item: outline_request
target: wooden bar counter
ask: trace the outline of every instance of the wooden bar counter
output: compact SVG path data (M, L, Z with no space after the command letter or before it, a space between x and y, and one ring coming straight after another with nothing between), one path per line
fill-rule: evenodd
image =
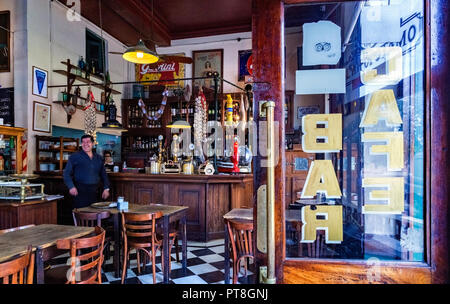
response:
M195 175L173 174L160 174L156 175L139 173L108 173L111 184L111 200L116 200L118 196L123 196L128 203L139 204L163 204L189 207L187 218L187 233L188 240L204 242L223 237L224 230L222 216L234 208L253 208L253 174L223 175ZM67 208L71 208L71 198L66 187L63 183L61 173L53 173L35 172L40 175L40 181L45 184L46 193L53 194L63 194L65 198L63 207L67 211L57 212L62 216L69 217Z
M43 200L29 200L22 202L19 200L0 200L0 229L4 229L33 224L37 225L44 224L57 224L57 199L51 200L41 199Z

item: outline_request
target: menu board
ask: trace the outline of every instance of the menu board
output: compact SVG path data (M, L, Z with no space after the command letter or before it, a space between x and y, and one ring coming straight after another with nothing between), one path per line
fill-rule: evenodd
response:
M0 91L0 116L3 120L3 125L10 126L14 126L14 89L12 88L1 88Z

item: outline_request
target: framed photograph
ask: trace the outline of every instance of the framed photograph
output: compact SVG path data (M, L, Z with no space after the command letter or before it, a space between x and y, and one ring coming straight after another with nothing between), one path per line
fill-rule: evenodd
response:
M10 72L10 31L9 33L10 27L10 11L0 11L0 72Z
M32 94L38 96L46 98L48 97L47 91L48 83L48 73L47 71L34 66L33 66L32 70L33 82L32 90L33 90Z
M51 133L51 105L46 104L35 101L34 100L33 107L33 130L36 131L42 132Z
M302 120L302 117L309 114L318 114L320 113L320 109L319 106L299 106L297 109L297 119L299 119L301 123Z
M223 78L223 49L216 49L214 50L193 51L193 77L206 77L209 72L219 72L219 77ZM193 87L198 89L201 85L204 88L214 90L214 82L213 77L209 79L193 80ZM223 85L223 81L220 79L218 86L218 92L222 92Z
M252 74L252 58L253 58L252 54L252 50L242 50L238 51L238 58L239 70L238 81L243 81L245 80L245 76L251 76Z

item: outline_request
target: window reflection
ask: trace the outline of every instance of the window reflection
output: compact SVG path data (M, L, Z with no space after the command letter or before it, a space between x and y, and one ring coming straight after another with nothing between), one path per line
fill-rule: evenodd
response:
M330 160L342 194L339 198L326 194L328 172L322 172L316 180L318 186L317 195L286 203L286 257L309 257L314 258L403 260L408 261L424 261L423 153L424 149L424 47L423 0L397 0L381 1L356 1L352 2L286 6L285 17L287 90L295 90L294 107L318 106L323 114L342 113L342 148L337 151L305 151L313 154L317 165L319 160ZM340 29L341 55L337 63L322 62L327 50L336 50L336 39L323 39L318 24ZM335 84L327 84L326 72L345 68L345 93L340 93ZM295 170L308 170L308 178L302 180L301 191L309 187L314 177L311 169L314 165L300 158L295 158ZM316 81L313 87L305 87L305 72L321 70L323 82ZM295 132L292 141L302 143L301 135L305 135L305 118L294 121ZM342 242L332 242L333 233L340 228L343 233ZM309 229L315 224L315 242L310 242ZM313 144L329 144L329 138L323 136ZM340 209L343 213L339 222L332 219ZM313 141L302 142L305 147ZM298 198L298 194L286 197Z

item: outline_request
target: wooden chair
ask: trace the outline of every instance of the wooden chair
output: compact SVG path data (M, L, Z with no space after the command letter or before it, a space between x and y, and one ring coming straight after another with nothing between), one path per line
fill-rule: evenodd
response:
M244 261L245 275L247 275L247 260L250 258L254 259L254 252L252 239L253 227L253 221L240 221L229 219L226 220L231 247L232 252L233 268L233 284L237 283L240 266L241 262Z
M95 212L83 212L76 210L78 209L73 209L72 212L75 227L76 226L94 227L97 226L102 227L102 220L109 218L111 215L109 211ZM110 247L112 238L110 235L105 235L105 250L106 248L105 255L107 261L110 257ZM113 231L110 232L108 229L104 228L111 235Z
M103 262L103 249L105 237L105 230L97 225L95 228L95 235L76 239L66 239L58 240L56 245L58 249L70 250L70 257L68 261L71 265L53 267L45 272L45 283L54 284L101 284L101 266Z
M33 284L34 266L35 257L34 259L34 253L32 253L32 246L30 245L27 249L26 253L18 257L2 263L0 263L0 282L3 284Z
M124 256L122 278L122 284L124 283L131 250L135 249L136 251L138 272L140 275L140 259L141 253L144 254L143 262L145 267L147 257L152 260L153 283L156 284L156 270L155 265L156 253L159 249L161 252L161 263L163 270L165 266L162 254L162 238L158 237L156 230L156 220L163 216L163 212L149 213L134 213L122 212L122 232L124 243ZM172 247L175 238L174 234L170 235L169 246ZM169 273L170 271L170 261L169 263Z
M24 229L29 228L35 226L34 224L29 224L31 225L27 225L11 228L0 230L0 235L3 234L10 232Z

